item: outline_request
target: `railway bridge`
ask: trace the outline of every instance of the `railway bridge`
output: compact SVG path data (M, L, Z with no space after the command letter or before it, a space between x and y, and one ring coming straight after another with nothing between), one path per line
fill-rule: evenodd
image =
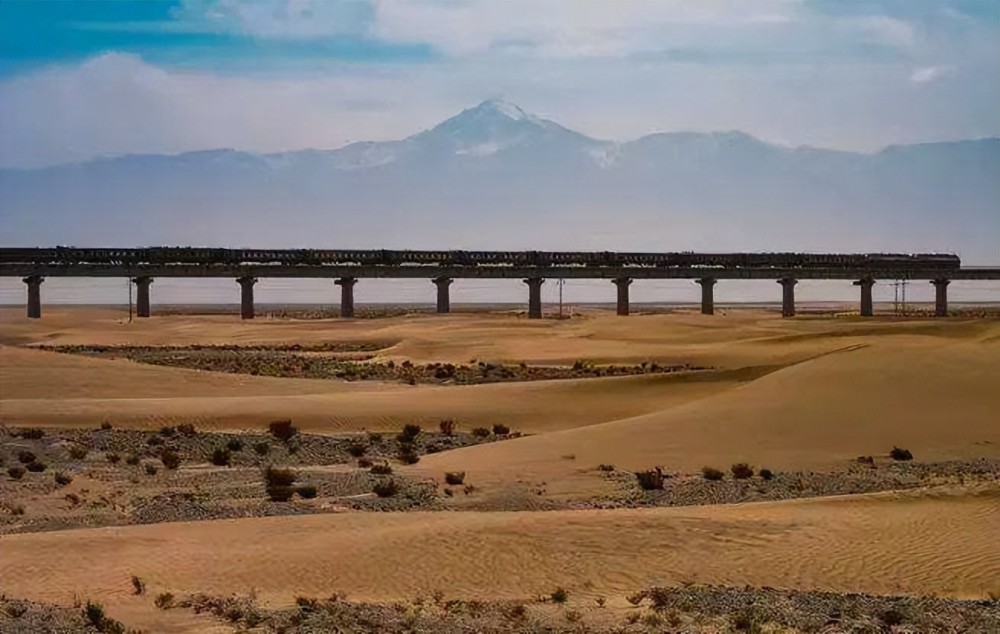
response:
M880 279L928 280L936 289L935 314L944 317L948 311L947 287L952 280L999 280L1000 267L962 267L959 258L953 254L719 253L631 253L609 252L320 250L231 249L186 247L112 248L55 247L51 248L0 248L0 275L21 277L27 288L27 317L41 318L41 285L47 277L124 277L130 279L137 289L137 316L151 316L150 287L156 277L199 277L234 278L240 289L242 319L254 318L254 286L260 278L330 278L340 289L340 316L354 316L354 286L365 278L425 278L435 285L437 313L450 312L450 285L458 278L521 279L528 289L528 318L542 317L541 288L546 279L607 279L616 286L617 314L629 315L629 287L635 279L691 279L700 286L702 313L714 314L714 287L719 280L774 279L781 287L783 317L795 316L795 286L800 279L850 280L860 290L860 315L873 316L872 286Z

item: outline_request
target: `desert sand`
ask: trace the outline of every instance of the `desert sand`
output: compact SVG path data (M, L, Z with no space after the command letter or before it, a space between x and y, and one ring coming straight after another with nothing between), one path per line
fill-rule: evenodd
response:
M598 309L571 320L530 322L513 314L429 315L353 320L256 320L244 323L231 316L169 316L124 323L121 311L47 306L45 319L28 322L20 308L0 309L0 422L9 425L91 429L105 419L120 427L147 429L189 421L204 429L260 431L271 419L290 418L305 431L397 430L407 421L434 427L440 418L454 418L463 429L503 422L525 437L437 453L399 471L414 478L440 478L444 471L463 471L484 496L521 483L541 483L552 499L604 490L598 464L634 471L659 466L685 473L742 462L775 470L831 470L861 455L884 455L895 445L907 447L920 462L1000 458L1000 322L993 320L812 317L784 320L764 310L736 310L712 317L685 312L620 318ZM566 586L574 600L603 596L619 606L625 594L651 584L706 583L978 598L1000 593L1000 487L987 484L760 503L673 508L492 512L341 513L72 530L0 536L0 592L68 605L76 595L98 598L129 625L153 631L204 631L209 622L158 610L130 594L130 575L145 578L152 592L256 593L266 603L288 604L297 596L345 592L350 599L398 600L439 591L452 598L525 598ZM32 344L149 345L299 343L370 340L385 343L379 359L464 363L474 360L535 364L681 362L709 369L688 373L458 386L279 378L189 370L29 349Z

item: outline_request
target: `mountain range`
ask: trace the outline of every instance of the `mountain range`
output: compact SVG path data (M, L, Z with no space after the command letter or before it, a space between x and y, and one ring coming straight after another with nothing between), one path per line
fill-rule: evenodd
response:
M593 139L497 99L464 111L434 127L399 141L354 143L339 149L258 154L229 150L198 151L175 155L129 155L42 168L0 170L0 241L7 245L64 245L87 246L190 245L335 248L384 248L666 250L946 251L959 253L966 264L1000 264L1000 138L892 146L871 154L769 144L742 132L656 133L626 143Z

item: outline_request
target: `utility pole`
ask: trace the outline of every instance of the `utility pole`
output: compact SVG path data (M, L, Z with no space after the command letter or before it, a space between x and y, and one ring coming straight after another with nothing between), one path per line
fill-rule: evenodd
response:
M132 272L130 266L129 274L126 280L127 285L128 289L129 301L129 313L128 322L131 324L133 320L133 281Z
M560 278L557 284L559 291L559 319L562 320L563 318L563 288L565 284L565 279Z

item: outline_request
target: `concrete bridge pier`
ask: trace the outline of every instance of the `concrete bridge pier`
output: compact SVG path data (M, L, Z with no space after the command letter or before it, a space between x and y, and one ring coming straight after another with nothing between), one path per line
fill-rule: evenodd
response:
M39 319L41 316L41 310L40 287L45 278L39 275L31 275L22 279L27 286L28 297L27 298L27 317L31 319Z
M860 287L861 294L860 307L860 315L863 317L869 317L873 316L873 309L872 288L876 281L872 277L868 276L854 282L853 285Z
M343 318L350 318L354 317L354 287L358 280L353 277L346 277L335 280L335 284L341 287L341 297L340 316Z
M794 317L796 313L795 304L795 298L794 287L799 281L790 277L779 279L778 283L782 285L783 290L782 297L782 317Z
M617 315L622 316L628 316L630 313L630 309L629 288L633 281L631 278L619 278L612 280L617 288Z
M947 288L951 280L944 278L939 278L931 281L930 283L935 286L935 316L940 317L946 317L948 314Z
M137 317L146 318L150 317L150 285L153 281L153 277L143 276L133 278L132 281L136 286L137 291L136 312Z
M254 286L259 280L252 276L247 275L236 279L241 287L241 319L252 319L255 317L254 296Z
M453 279L448 277L439 277L432 280L437 288L437 292L436 313L450 313L450 301L449 286L453 283Z
M540 319L542 315L541 288L545 278L533 277L522 280L529 286L529 294L528 317L531 319Z
M701 313L707 315L714 315L714 286L717 282L716 278L706 277L694 281L700 285L702 290L701 307Z

